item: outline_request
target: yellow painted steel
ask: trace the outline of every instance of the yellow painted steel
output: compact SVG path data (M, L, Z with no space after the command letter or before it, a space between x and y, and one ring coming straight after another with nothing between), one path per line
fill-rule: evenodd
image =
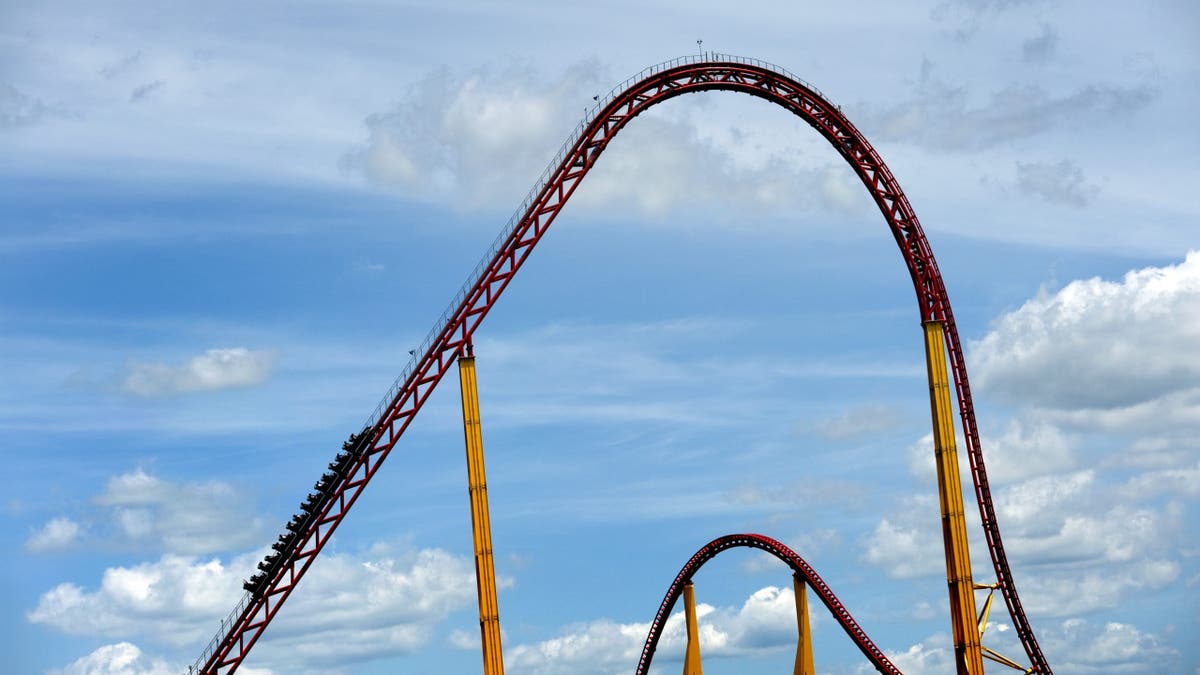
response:
M978 590L990 589L978 619L978 630L981 640L985 633L989 619L995 591L999 588L998 584L987 585L975 584L973 589Z
M459 367L466 451L479 610L484 675L503 675L503 660L493 557L482 438L474 356L459 358Z
M925 343L935 452L952 627L958 675L980 675L984 672L980 637L978 628L961 485L958 463L942 323L938 321L929 321L924 324Z
M982 656L990 660L1001 664L1022 672L1028 674L1033 672L1033 668L1028 668L986 647L982 647Z
M798 639L794 671L794 675L815 675L814 661L807 601L807 587L805 582L798 574L794 574L794 587L798 632Z
M683 670L683 675L702 675L697 616L694 597L693 583L689 580L683 587L687 641Z
M989 590L988 594L978 619L978 631L982 642L987 627L995 593L999 588L999 584L974 584L974 590ZM981 646L982 657L1026 673L1031 673L1033 668L1028 668L1005 656L985 646Z

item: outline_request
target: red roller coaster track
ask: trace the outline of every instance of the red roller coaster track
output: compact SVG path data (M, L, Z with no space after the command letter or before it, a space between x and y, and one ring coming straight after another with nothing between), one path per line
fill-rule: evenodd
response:
M901 671L887 659L884 654L865 633L815 570L800 556L781 542L759 534L731 534L713 540L697 551L681 570L670 586L651 625L635 675L646 675L648 671L666 622L685 585L703 565L724 551L740 547L756 548L768 552L786 564L811 587L859 649L879 672L895 675L901 675Z
M193 667L192 672L231 673L238 667L337 528L446 372L465 351L473 334L612 138L632 119L651 106L683 94L714 90L741 92L775 103L800 117L826 139L858 175L879 208L898 245L913 282L922 321L937 320L942 322L982 525L997 580L1015 628L1035 672L1051 673L1023 610L1006 557L992 503L962 349L946 290L930 247L915 214L901 188L876 151L841 112L812 87L777 66L751 59L715 54L675 59L646 69L605 96L572 134L451 304L367 423L369 442L358 444L342 455L305 505L306 515L295 520L279 543L257 586L239 602Z

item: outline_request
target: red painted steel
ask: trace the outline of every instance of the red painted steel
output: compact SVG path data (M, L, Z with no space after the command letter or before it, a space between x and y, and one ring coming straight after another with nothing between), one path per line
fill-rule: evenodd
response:
M871 640L820 576L803 558L781 542L759 534L730 534L713 540L697 551L681 570L669 588L650 627L635 675L646 675L648 671L666 622L685 585L704 564L726 550L742 547L760 549L773 555L799 574L814 591L858 648L879 672L895 675L902 675L900 671Z
M849 163L868 190L888 224L909 271L918 300L920 319L942 321L984 534L1003 597L1035 673L1051 673L1022 608L1003 547L988 484L962 349L948 298L936 261L918 220L901 187L872 146L839 109L811 87L780 68L760 61L723 55L680 58L646 70L647 76L630 80L606 97L563 149L560 161L552 164L501 238L491 258L483 260L477 274L431 334L427 347L417 354L407 373L381 405L372 421L372 442L355 460L350 474L341 480L313 523L284 555L285 562L260 596L247 595L230 616L225 634L213 641L198 662L202 673L232 673L239 665L395 445L438 382L464 351L465 345L608 143L631 119L653 105L684 94L715 90L746 93L782 106L808 123Z

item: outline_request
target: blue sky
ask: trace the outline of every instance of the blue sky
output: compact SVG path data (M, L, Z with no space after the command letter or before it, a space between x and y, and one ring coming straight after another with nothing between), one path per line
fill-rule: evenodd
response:
M181 673L240 596L240 585L347 435L360 426L595 95L651 64L703 48L772 61L821 88L873 142L909 195L939 260L965 343L999 518L1022 599L1056 673L1195 673L1200 662L1200 554L1191 535L1200 529L1200 209L1195 202L1200 13L1189 2L1107 3L1037 0L920 2L548 5L543 3L153 3L4 2L0 14L0 445L10 478L3 504L2 641L15 673ZM906 673L950 673L950 648L920 329L909 279L881 218L834 151L791 115L749 97L714 93L669 101L637 119L612 144L476 336L506 663L510 673L629 673L665 588L697 547L726 532L757 531L784 541L809 560ZM437 391L240 672L469 673L480 667L459 400L452 378ZM785 672L793 659L794 618L788 570L756 554L730 552L697 576L708 673ZM813 609L819 672L862 673L862 659L822 609ZM656 660L664 673L681 666L682 626L673 621ZM1003 616L984 643L1020 655ZM976 580L990 580L980 531L972 530Z

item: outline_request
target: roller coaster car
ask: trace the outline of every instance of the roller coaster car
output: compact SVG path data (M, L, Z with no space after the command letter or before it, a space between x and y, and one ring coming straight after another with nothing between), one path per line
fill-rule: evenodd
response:
M336 484L338 476L338 474L334 472L330 472L323 475L321 479L317 484L318 485L317 489L323 492L327 492L329 488Z
M261 593L261 588L266 579L266 574L261 572L254 575L248 580L244 580L243 585L244 590L250 592L256 596Z
M353 453L339 453L334 462L331 462L328 467L330 471L340 475L344 475L350 465L350 461L353 457Z
M316 505L320 503L322 495L319 493L310 493L305 501L301 506L304 511L311 512Z
M369 436L370 426L364 426L364 428L359 432L350 435L348 439L343 445L343 450L351 452L355 451Z
M306 519L303 515L298 514L293 516L293 517L286 526L287 529L294 534L301 528Z

